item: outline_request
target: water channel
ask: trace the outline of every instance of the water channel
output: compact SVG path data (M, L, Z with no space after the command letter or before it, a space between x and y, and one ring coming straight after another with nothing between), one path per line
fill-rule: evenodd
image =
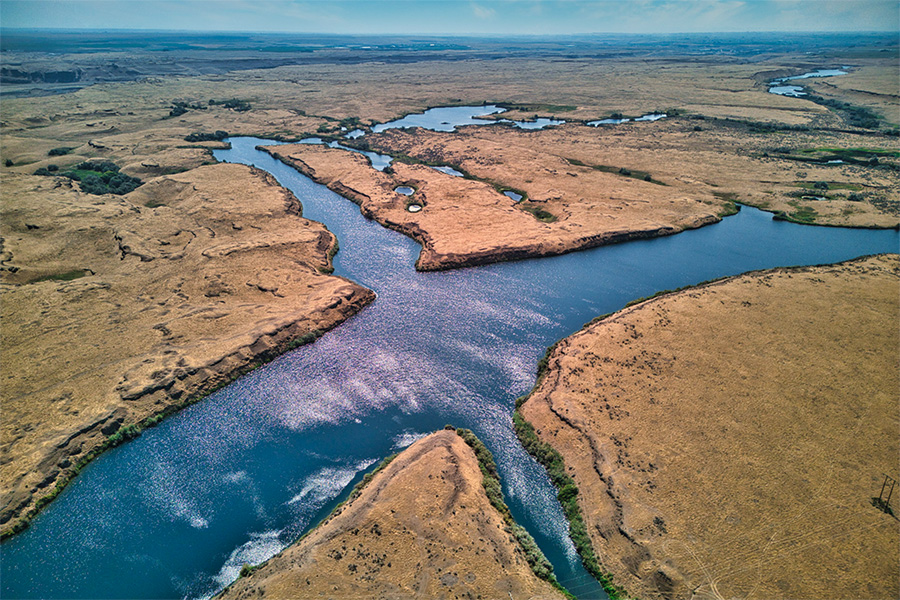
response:
M325 223L339 238L341 249L335 259L336 273L377 291L378 301L315 343L290 352L146 432L143 436L100 457L25 531L2 546L2 598L206 598L235 578L243 563L257 563L273 555L321 519L378 460L447 423L473 429L495 455L513 516L534 535L564 585L581 598L603 597L598 585L584 572L567 537L567 526L545 472L517 444L510 420L515 398L531 389L537 362L547 346L575 331L596 315L617 310L634 298L727 275L777 266L834 262L876 252L898 252L898 232L802 226L773 220L770 214L748 208L718 224L669 237L621 244L555 257L435 273L415 272L418 244L361 216L357 206L254 148L267 140L235 137L230 150L216 151L218 160L252 164L269 171L301 200L305 217Z

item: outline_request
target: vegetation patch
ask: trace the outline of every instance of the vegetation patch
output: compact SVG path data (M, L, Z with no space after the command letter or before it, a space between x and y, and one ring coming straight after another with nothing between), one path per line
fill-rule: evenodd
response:
M718 216L723 217L730 216L738 213L740 210L738 203L738 194L733 192L722 192L714 191L713 195L717 198L727 203L720 212Z
M88 272L80 268L80 270L74 270L62 273L52 274L42 276L34 280L32 283L35 283L45 281L69 281L84 277Z
M48 156L60 156L68 154L76 148L72 147L58 147L52 149L48 152Z
M574 481L567 473L564 458L551 446L541 441L531 424L524 419L519 410L528 396L517 399L513 419L515 432L523 446L547 471L552 482L558 491L558 499L569 522L569 534L586 570L601 584L611 600L619 600L627 598L625 590L613 582L613 576L603 571L594 552L578 501L579 491Z
M870 148L830 148L825 147L821 148L811 148L799 150L803 154L815 153L826 153L834 155L839 155L851 158L870 158L871 156L900 157L900 151Z
M781 220L788 221L800 224L813 224L818 214L816 210L806 205L800 205L793 201L788 203L796 209L790 212L782 211L776 212L773 217L776 220Z
M198 132L192 133L185 137L185 141L191 142L220 141L230 136L227 131L218 130L213 133Z
M460 428L456 428L456 432L474 451L483 476L482 485L491 504L502 516L506 524L506 531L514 537L525 554L528 563L535 575L541 579L545 580L571 600L575 598L558 581L553 573L553 566L546 558L531 535L521 526L516 523L508 507L505 502L495 462L491 452L471 430ZM452 425L446 425L445 429L453 430Z
M864 129L878 129L881 123L881 117L867 107L855 105L832 98L826 98L811 93L805 88L807 94L802 98L810 101L828 108L839 114L846 122L848 125Z
M536 205L523 199L516 204L516 206L533 215L538 220L545 223L551 223L556 221L557 217L548 211L539 206Z
M209 105L220 105L227 109L231 109L237 112L245 112L251 110L251 104L247 101L236 98L232 98L224 101L220 100L219 101L212 99L209 100Z
M844 190L859 191L863 189L862 185L842 182L827 182L823 181L813 182L800 181L795 183L795 185L800 188L810 190L820 190L824 191L829 190Z
M81 183L81 190L86 193L98 195L107 194L124 195L134 190L143 183L140 179L120 173L117 165L110 161L85 161L66 171L58 173ZM43 176L54 175L58 168L53 164L36 170L34 174Z
M570 112L576 110L578 107L574 105L537 104L536 104L520 104L499 102L494 105L511 111L514 110L525 112L544 112L551 113Z
M661 181L653 179L650 173L645 171L631 169L624 167L618 167L606 165L591 165L577 159L571 158L564 158L568 163L574 166L581 166L604 172L615 174L652 183L659 185L668 185Z

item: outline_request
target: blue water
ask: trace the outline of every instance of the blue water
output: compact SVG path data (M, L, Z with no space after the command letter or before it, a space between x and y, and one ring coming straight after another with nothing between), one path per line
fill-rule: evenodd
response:
M447 423L473 429L494 453L513 515L535 536L563 583L582 598L602 598L599 586L584 573L566 535L567 527L546 474L517 444L510 421L515 398L531 389L536 363L548 345L571 333L596 315L616 310L634 298L712 278L773 266L834 262L876 252L899 251L898 232L809 227L771 220L771 215L748 207L719 224L669 237L633 242L555 257L438 273L419 273L412 268L419 249L416 243L363 218L356 206L255 149L266 140L239 137L231 150L214 152L220 160L252 163L271 172L303 202L304 216L327 224L340 240L341 250L335 258L336 273L376 290L378 301L313 344L294 350L96 460L26 531L1 547L2 598L143 598L208 596L234 578L243 562L256 563L272 555L324 516L374 462Z
M464 175L463 173L451 167L447 166L434 166L432 168L443 173L459 177L463 177Z
M620 124L632 121L638 122L655 121L668 117L665 113L649 113L633 119L629 118L610 118L588 122L587 125L596 127L600 125L611 125Z
M506 119L501 119L495 122L502 123L509 123L518 128L532 130L538 130L553 126L564 124L565 120L559 120L547 118L537 118L532 121L517 121Z
M478 106L440 107L430 109L418 114L411 114L401 119L376 125L371 129L376 133L392 128L419 127L436 131L442 131L446 132L455 131L457 126L476 124L487 124L494 123L494 121L474 118L480 116L485 116L505 112L503 108L492 105Z
M770 82L768 91L773 94L794 97L801 97L806 95L802 86L790 85L784 85L786 81L799 80L817 77L828 77L848 74L847 71L836 69L820 69L815 71L809 72L799 75L774 79Z

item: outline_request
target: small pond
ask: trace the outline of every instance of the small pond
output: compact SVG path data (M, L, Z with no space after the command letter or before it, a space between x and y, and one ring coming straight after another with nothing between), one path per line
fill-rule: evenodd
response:
M394 191L403 195L408 196L412 195L415 191L415 189L411 187L407 186L399 186L394 189Z
M547 118L537 118L532 121L517 121L506 119L502 119L496 122L503 123L508 123L518 128L524 129L535 130L543 129L550 126L554 126L564 124L565 120L558 120Z
M432 168L443 173L459 177L464 177L464 173L461 172L451 167L447 166L436 166Z
M506 109L493 105L476 106L440 107L427 110L423 113L407 115L401 119L376 125L371 129L376 133L395 128L418 127L435 131L451 132L455 130L457 126L475 124L490 124L494 122L475 118L504 112Z
M828 77L841 75L845 75L849 71L838 69L820 69L799 75L774 79L769 84L768 92L773 94L794 97L801 97L806 95L802 86L792 85L785 85L785 82L817 77Z
M667 114L663 113L650 113L633 119L629 118L610 118L588 122L587 125L596 127L602 125L611 125L620 124L633 121L638 122L656 121L667 117Z

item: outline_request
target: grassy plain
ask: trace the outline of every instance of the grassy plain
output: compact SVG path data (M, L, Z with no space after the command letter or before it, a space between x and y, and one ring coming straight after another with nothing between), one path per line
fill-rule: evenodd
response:
M896 598L900 589L897 550L900 539L900 521L872 505L886 473L895 472L900 419L897 411L900 302L900 257L883 255L827 266L756 272L657 297L608 316L559 343L549 356L545 374L519 411L541 438L561 454L578 489L577 497L593 548L601 564L630 595L642 598Z
M589 232L651 228L653 223L683 225L727 210L730 200L752 205L801 222L803 212L812 216L804 220L821 224L863 227L896 227L900 221L900 155L895 141L839 131L767 131L748 124L694 116L651 122L588 127L574 123L533 132L507 126L465 127L455 134L415 130L392 130L366 138L373 149L434 164L449 164L481 179L525 191L532 203ZM600 212L608 216L605 222L590 223L584 216ZM867 144L861 150L848 155L840 150ZM868 164L874 156L878 164Z
M14 36L3 33L0 147L3 348L2 519L5 533L114 436L215 386L253 362L340 321L372 298L350 282L323 276L333 239L323 228L298 218L296 202L266 178L241 167L214 166L209 150L221 141L189 142L189 135L217 133L296 139L319 133L341 135L343 127L382 122L433 106L501 102L513 108L508 117L555 116L571 124L534 134L501 127L465 130L457 136L396 133L381 139L411 155L439 151L483 181L450 180L425 167L398 165L399 178L422 180L421 194L434 192L421 219L443 203L456 210L435 227L446 228L469 209L441 195L465 191L487 219L503 212L522 229L502 232L509 244L527 235L581 236L578 225L597 225L583 216L600 212L608 230L617 230L610 198L635 222L671 225L718 213L734 199L781 211L802 221L889 227L897 223L897 157L879 154L879 164L824 165L800 161L817 148L895 150L896 81L885 74L895 66L896 40L822 36L797 40L745 38L732 40L668 39L481 40L404 43L315 39L299 51L294 40L247 41L202 37L187 50L176 47L185 40L117 42L83 51L85 39L57 36L10 49ZM841 114L811 101L768 94L768 79L836 65L852 66L852 94L836 80L816 83L818 93L852 102L865 96L884 119L877 129L849 128ZM53 164L61 171L89 159L113 160L124 173L147 182L125 197L88 195L68 179L32 174ZM576 124L618 113L629 115L678 110L679 119L598 129ZM513 206L491 183L527 191L533 207L545 208L557 221L546 224ZM788 189L808 196L806 182L836 183L825 201L789 196ZM665 186L617 173L622 168L647 172ZM379 182L357 160L352 177ZM397 223L416 223L401 208ZM457 228L452 234L465 242L471 232ZM463 143L472 146L471 158L459 156Z
M564 598L560 592L535 576L508 523L486 495L482 482L484 476L474 450L453 430L444 430L423 438L399 454L354 497L301 540L230 586L221 597L235 600L260 596L279 599L325 597L356 598Z
M272 151L307 175L360 204L364 215L420 241L424 245L416 267L425 270L445 269L520 258L545 256L637 238L671 234L720 220L717 213L727 210L728 203L706 193L706 203L683 195L668 187L585 168L574 168L555 156L554 166L563 171L547 168L547 156L529 154L521 147L509 152L480 142L477 152L464 136L459 143L471 150L471 160L446 161L481 176L480 181L449 175L422 165L393 164L389 174L373 170L362 155L320 146L300 145L269 147ZM516 187L528 195L518 203L498 191L523 179L530 178ZM394 191L399 186L410 186L416 191L409 197ZM422 208L417 212L409 212L407 205L413 202ZM483 159L490 167L480 170L475 163ZM418 130L411 135L427 135Z
M25 523L19 519L53 496L97 450L135 434L140 426L229 380L240 371L300 341L310 341L374 300L374 293L343 278L328 275L335 238L323 225L300 218L300 204L291 193L277 186L269 175L238 164L203 166L184 173L155 178L125 196L85 194L68 178L8 174L3 178L2 263L3 375L2 474L4 504L1 518L6 534Z

